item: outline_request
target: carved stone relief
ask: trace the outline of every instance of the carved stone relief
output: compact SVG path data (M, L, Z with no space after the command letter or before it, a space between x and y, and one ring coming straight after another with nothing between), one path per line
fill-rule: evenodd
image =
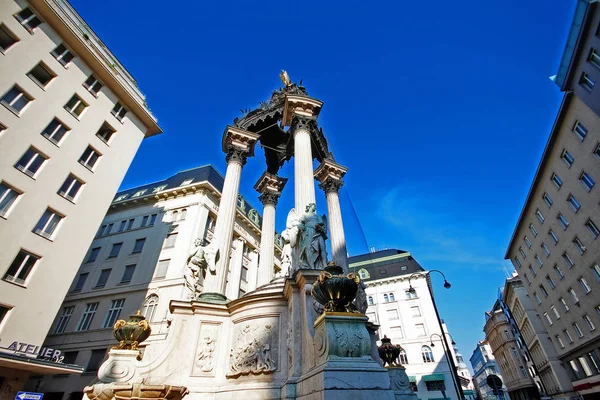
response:
M279 333L278 318L274 317L248 321L244 321L235 325L232 347L230 354L228 378L236 378L243 375L272 373L278 368L279 346Z
M203 323L201 324L196 353L194 359L192 374L193 376L204 375L214 375L214 371L216 363L216 353L218 346L219 331L220 325L207 323Z

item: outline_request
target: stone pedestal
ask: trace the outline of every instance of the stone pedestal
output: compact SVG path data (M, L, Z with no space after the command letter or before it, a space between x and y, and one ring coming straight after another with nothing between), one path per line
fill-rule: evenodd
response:
M417 400L417 395L410 388L409 379L407 375L404 367L388 367L388 371L390 378L391 388L394 393L394 400Z

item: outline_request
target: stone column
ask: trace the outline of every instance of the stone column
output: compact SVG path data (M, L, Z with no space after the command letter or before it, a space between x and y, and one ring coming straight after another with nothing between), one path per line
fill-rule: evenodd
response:
M261 234L260 253L258 272L257 286L259 287L270 282L273 278L274 274L274 261L275 217L276 205L283 189L287 181L287 178L282 178L272 174L265 172L257 182L254 188L260 193L259 199L263 205L263 213Z
M290 132L293 136L294 146L295 209L299 214L303 213L307 205L315 202L314 182L312 164L313 159L311 137L311 130L316 129L315 121L321 109L323 102L306 96L287 94L283 114L282 122L284 126L290 126Z
M226 154L227 168L219 205L219 210L214 232L214 237L211 243L211 248L219 253L217 259L215 272L208 270L204 282L204 291L200 296L200 300L226 300L225 296L227 277L227 267L229 259L236 213L236 206L242 169L247 157L253 155L254 146L259 136L253 133L236 128L228 126L223 134L223 150Z
M330 240L333 260L344 269L344 273L348 273L347 252L345 236L341 212L339 197L339 190L343 184L342 178L348 169L327 158L315 171L315 176L320 182L319 187L325 192L326 196L328 211L328 222L330 234Z
M259 254L256 249L251 252L250 257L250 261L248 269L247 292L254 291L257 287Z
M227 284L227 289L226 294L228 299L235 299L239 297L240 283L241 279L244 245L245 247L245 240L241 238L237 238L233 243L232 247L233 253L230 260L229 265L229 281Z

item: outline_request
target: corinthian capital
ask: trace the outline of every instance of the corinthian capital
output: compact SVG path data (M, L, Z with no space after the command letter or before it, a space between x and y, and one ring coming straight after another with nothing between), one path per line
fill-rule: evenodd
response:
M280 197L281 193L266 191L259 196L259 202L260 200L264 207L265 206L269 204L276 206Z
M229 146L227 150L226 157L226 163L232 162L236 162L241 164L242 166L246 164L247 158L249 154L248 149L242 149L238 147L234 146Z
M327 177L323 182L319 184L319 188L320 188L326 193L335 192L339 192L339 190L343 185L343 180L339 179L335 179L331 177Z
M293 134L301 130L305 130L311 133L312 128L316 126L316 120L312 117L294 115L291 122L290 131Z

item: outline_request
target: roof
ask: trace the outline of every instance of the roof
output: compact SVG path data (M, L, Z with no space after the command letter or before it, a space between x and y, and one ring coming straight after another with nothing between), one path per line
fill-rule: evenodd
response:
M510 258L510 252L514 244L518 230L522 223L528 208L531 202L532 197L541 179L541 175L549 159L555 143L558 137L562 123L569 105L573 97L573 92L566 92L564 96L551 131L550 135L543 152L540 162L538 166L533 180L517 222L504 257L506 259Z
M393 249L389 249L380 251L349 257L348 262L350 270L355 272L365 268L368 272L368 277L363 279L366 281L381 279L404 275L408 275L417 272L426 272L411 255L408 251Z

